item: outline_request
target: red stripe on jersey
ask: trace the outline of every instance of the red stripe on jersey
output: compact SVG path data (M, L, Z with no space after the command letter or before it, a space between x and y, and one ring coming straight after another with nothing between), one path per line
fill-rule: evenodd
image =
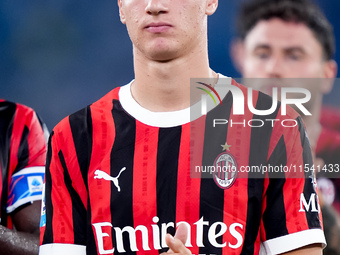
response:
M10 144L10 149L9 164L7 176L8 182L10 184L12 176L18 164L18 153L23 132L25 126L26 125L22 122L26 120L27 111L23 111L19 109L17 109L22 106L21 105L17 105L17 107L14 118ZM10 216L8 214L7 218L7 222L6 226L10 229L14 228L13 227L12 220ZM7 189L7 191L9 195L9 191L10 185L8 185Z
M60 161L58 153L54 153L51 159L50 170L52 177L52 186L51 197L53 208L54 209L52 218L53 234L53 242L58 243L74 243L73 227L72 208L72 203L71 198L66 186L64 176L64 170ZM57 146L59 141L56 140L54 135L52 138L53 141L52 146ZM59 148L52 148L53 151L59 152ZM68 117L65 122L64 122L66 127L68 124ZM64 143L71 142L61 140L60 142Z
M161 245L159 235L161 233L157 233L158 228L156 218L154 222L153 219L157 214L156 176L157 168L156 169L157 157L157 153L152 150L157 150L159 128L150 127L136 120L136 130L134 162L133 185L133 220L135 228L140 225L148 226L148 240L149 246L152 251L149 251L148 254L158 254L158 249L161 249ZM140 250L143 246L141 236L137 234L137 246ZM138 251L137 254L144 254L144 251Z
M11 177L18 163L18 152L20 145L22 135L23 131L25 125L24 125L23 121L26 120L26 111L18 110L18 108L21 105L17 105L17 109L15 115L13 123L13 126L11 138L10 156L8 178L12 178Z
M201 174L199 171L195 171L195 167L197 166L201 166L202 164L204 141L205 128L206 116L203 116L198 119L190 123L190 159L189 157L190 163L190 172L191 178L196 178L201 179Z
M46 225L44 226L40 226L40 232L39 245L42 245L43 244L44 234L45 236Z
M289 185L284 185L283 189L284 195L285 193L284 199L286 214L289 215L293 215L293 217L289 217L293 221L288 221L287 220L286 225L288 232L288 233L292 233L307 229L308 229L308 224L305 212L299 212L300 204L300 194L303 193L303 189L305 181L305 179L301 178L295 178L290 180ZM287 199L287 198L296 197L296 200L294 201Z
M182 125L182 130L181 143L178 162L179 168L177 179L177 189L176 208L182 208L177 210L176 211L176 222L185 221L191 225L186 227L188 227L190 232L188 233L191 237L191 244L196 244L196 239L197 231L195 227L193 227L195 222L199 220L200 191L200 186L201 182L200 178L191 178L190 161L190 124ZM199 248L195 246L195 248L191 248L191 252L194 254L199 254ZM195 147L198 148L203 148L203 144L202 145L196 144ZM198 139L200 140L203 142L203 139Z
M230 147L228 152L232 154L234 158L238 160L238 174L237 179L231 188L225 190L224 201L224 212L228 212L231 214L224 214L224 223L229 227L234 223L239 223L246 227L248 204L241 201L239 197L248 198L248 178L247 173L243 173L240 171L240 167L249 165L249 157L250 143L245 144L244 141L251 141L251 128L247 124L248 120L253 118L253 114L249 112L248 107L245 107L246 110L244 115L233 115L233 106L232 108L230 116L234 123L242 123L246 122L245 127L241 124L231 125L230 121L228 125L227 142ZM223 236L223 243L233 246L237 245L238 240L236 240L228 230ZM242 250L242 246L237 249L223 249L223 255L237 254ZM245 229L240 229L242 228L236 224L237 232L242 233L243 238L244 240ZM253 102L257 102L258 93L253 93ZM245 95L246 91L242 91ZM243 165L239 165L240 161ZM229 199L233 197L233 200Z
M27 141L29 149L29 159L27 167L34 166L43 166L45 165L46 155L46 143L43 129L35 113L36 112L30 111L30 118L27 118L25 125L29 128L29 131Z
M88 179L88 189L92 191L89 194L92 218L91 216L91 223L94 234L96 233L95 224L98 223L108 223L107 226L99 226L102 232L111 234L111 228L109 225L112 222L111 217L111 206L97 206L100 205L111 205L111 188L112 182L104 179L96 179L93 181L96 175L96 171L101 171L110 176L111 173L110 158L111 149L113 145L115 138L115 126L111 112L112 106L112 100L100 101L100 105L91 106L91 112L95 111L99 114L92 114L93 136L93 148L100 148L98 149L92 150L91 161L89 166ZM103 246L104 250L112 250L113 248L112 238L108 237L103 238ZM100 243L95 235L97 247L97 251L99 250L98 243ZM93 109L95 106L97 109Z
M8 215L7 222L7 228L9 229L13 229L13 225L12 218L9 216Z

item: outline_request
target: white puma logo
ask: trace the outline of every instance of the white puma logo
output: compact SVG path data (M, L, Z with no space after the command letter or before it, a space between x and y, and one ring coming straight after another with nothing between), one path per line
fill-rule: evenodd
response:
M119 174L115 177L113 177L104 172L105 171L100 170L96 170L94 174L94 179L103 179L108 181L112 181L115 186L117 187L119 193L120 191L120 189L118 179L120 175L126 168L127 167L123 167L120 171Z

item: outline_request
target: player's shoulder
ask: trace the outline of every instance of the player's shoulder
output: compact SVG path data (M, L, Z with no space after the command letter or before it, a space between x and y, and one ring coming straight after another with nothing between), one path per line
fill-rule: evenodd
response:
M261 110L266 110L271 108L274 103L277 103L276 109L277 113L277 118L280 119L288 119L295 120L299 118L301 118L298 112L295 111L291 106L282 104L281 101L277 100L274 101L273 97L261 91L254 89L251 88L240 83L233 79L231 84L238 87L242 92L244 96L245 102L246 105L249 102L247 98L251 97L253 98L252 102L254 103L253 107L257 108L261 108Z
M118 101L119 99L119 92L121 88L122 87L117 87L113 89L101 98L95 102L90 105L91 109L95 111L99 110L101 111L109 109L111 110L113 101Z
M0 99L0 111L8 111L19 112L29 114L31 114L35 112L32 108L26 105L19 103L2 99Z
M252 97L252 102L254 105L254 107L256 106L255 104L260 104L258 103L265 105L272 104L273 102L273 100L271 96L253 88L249 86L246 86L240 82L239 82L234 79L231 80L231 85L235 86L241 90L243 94L244 97L243 98L246 104L249 102L248 98Z
M54 135L56 133L63 132L63 130L68 129L72 124L72 128L81 130L89 126L89 122L96 118L96 116L100 116L104 112L111 111L113 101L119 100L119 91L121 87L116 87L109 92L101 98L93 103L69 115L64 118L54 127L53 131Z
M240 90L241 88L241 90L245 96L248 94L248 87L247 87L240 82L236 81L236 79L232 78L231 79L231 85L238 87ZM259 92L255 90L255 93L257 93Z

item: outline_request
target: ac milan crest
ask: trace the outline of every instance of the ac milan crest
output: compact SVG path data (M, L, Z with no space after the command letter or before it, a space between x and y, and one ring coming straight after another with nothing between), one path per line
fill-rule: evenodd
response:
M226 152L223 152L215 159L214 164L215 172L214 170L213 176L214 180L219 187L223 189L227 189L231 187L234 183L237 177L238 167L236 160L233 155L229 152L225 151ZM229 151L230 144L228 147L227 147ZM221 146L224 147L225 149L225 146Z

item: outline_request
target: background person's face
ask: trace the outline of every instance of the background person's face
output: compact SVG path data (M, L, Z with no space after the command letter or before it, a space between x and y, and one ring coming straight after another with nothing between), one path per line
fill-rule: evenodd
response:
M207 15L210 10L209 2L218 2L210 0L118 0L120 11L121 20L126 26L134 46L135 54L142 54L148 58L159 61L166 61L180 56L189 52L202 42L206 36L206 29Z
M321 102L323 94L328 93L332 87L332 82L328 79L314 79L317 78L334 78L336 71L336 66L333 61L324 61L322 46L308 27L301 23L285 22L277 18L258 22L253 29L249 32L244 41L242 47L240 60L241 66L241 71L244 78L273 78L271 79L259 79L248 81L247 85L271 95L273 87L296 87L308 89L312 93L312 98L307 105L307 109L311 110L316 100ZM291 79L286 78L310 78L305 80Z
M313 33L307 26L301 23L285 22L279 19L275 18L267 21L260 21L247 35L244 42L244 52L243 77L248 78L325 78L323 55L321 44L318 42Z

